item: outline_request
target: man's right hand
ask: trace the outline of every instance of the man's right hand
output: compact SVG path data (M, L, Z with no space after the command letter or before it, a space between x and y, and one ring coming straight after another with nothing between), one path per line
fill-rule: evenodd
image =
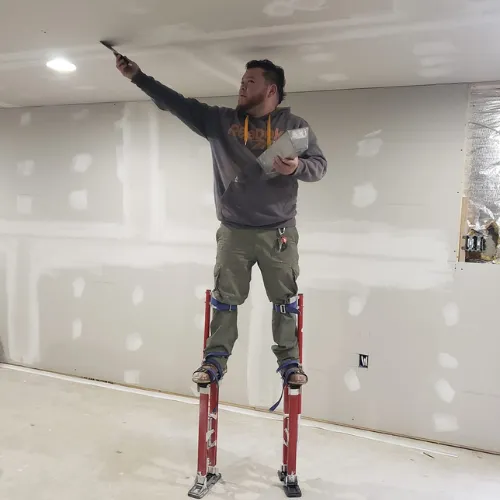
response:
M119 71L127 78L132 79L140 70L139 66L135 62L131 61L120 55L116 55L116 66Z

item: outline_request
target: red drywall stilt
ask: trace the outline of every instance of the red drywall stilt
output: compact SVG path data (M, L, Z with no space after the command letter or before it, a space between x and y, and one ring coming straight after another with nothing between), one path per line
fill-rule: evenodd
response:
M210 491L211 487L221 479L221 475L218 471L217 466L218 411L219 399L219 385L215 383L198 386L198 391L200 395L199 416L198 449L198 459L197 474L194 485L189 491L188 496L198 499L202 498ZM205 299L205 322L203 348L204 352L210 332L210 324L211 308L210 304L211 296L211 291L207 289Z
M281 469L278 473L279 478L284 484L284 489L287 497L301 497L302 495L298 482L297 471L297 452L299 423L302 407L302 401L301 386L289 384L284 388L283 444L283 461ZM303 341L303 306L304 308L303 294L299 294L298 301L297 334L299 352L299 360L302 365Z

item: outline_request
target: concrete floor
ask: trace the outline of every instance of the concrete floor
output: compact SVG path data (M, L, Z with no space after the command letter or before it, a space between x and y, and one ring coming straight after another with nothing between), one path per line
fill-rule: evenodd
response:
M196 463L197 401L83 381L0 365L1 420L0 433L0 498L7 500L89 500L184 499L193 482ZM314 500L498 500L500 496L500 457L304 421L301 430L299 469L304 498ZM224 479L206 499L269 500L285 498L276 475L280 462L281 422L272 416L223 407L220 419L219 463Z

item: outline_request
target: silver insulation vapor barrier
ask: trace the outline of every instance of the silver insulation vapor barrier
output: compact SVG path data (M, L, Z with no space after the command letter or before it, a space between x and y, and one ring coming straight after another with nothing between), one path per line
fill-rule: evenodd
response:
M470 260L495 262L500 259L499 236L500 214L500 84L496 85L471 85L467 128L466 167L466 176L465 195L468 201L466 219L466 251L468 246Z

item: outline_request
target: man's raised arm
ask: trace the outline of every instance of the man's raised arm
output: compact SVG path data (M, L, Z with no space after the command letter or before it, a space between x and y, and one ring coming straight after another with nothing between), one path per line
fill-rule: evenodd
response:
M168 111L178 118L196 133L204 137L208 137L210 130L210 123L217 113L217 108L201 102L193 98L187 98L142 72L136 63L121 56L116 56L116 66L119 71L146 94L149 96L159 109Z

